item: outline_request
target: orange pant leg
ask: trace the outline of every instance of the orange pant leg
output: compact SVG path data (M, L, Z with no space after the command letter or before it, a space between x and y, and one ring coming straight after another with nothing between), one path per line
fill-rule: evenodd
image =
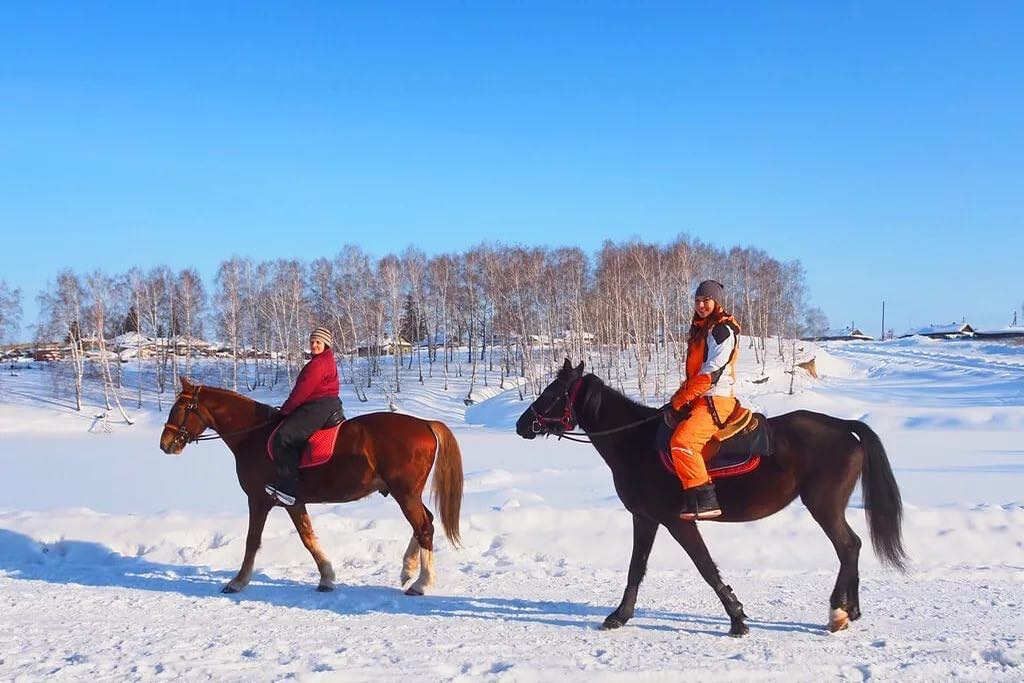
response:
M685 489L702 485L711 482L705 463L705 445L718 430L708 406L705 398L701 397L692 404L692 410L689 416L676 427L670 442L670 451L676 473ZM714 403L720 419L726 420L735 407L736 399L729 397L714 397Z

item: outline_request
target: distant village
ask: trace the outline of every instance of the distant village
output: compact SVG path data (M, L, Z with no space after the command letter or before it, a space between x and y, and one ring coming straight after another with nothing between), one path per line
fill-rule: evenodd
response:
M85 358L99 359L105 352L108 360L126 362L171 356L216 359L232 359L230 345L193 338L153 338L130 332L102 342L94 338L82 337L82 348ZM900 335L886 334L886 339L920 336L942 340L1000 340L1024 344L1024 327L1012 326L994 329L978 329L966 322L927 326L912 330ZM0 351L0 358L24 357L39 361L57 361L71 358L72 352L69 343L36 342L11 345ZM419 346L426 349L430 342L424 341L414 345L402 338L386 337L375 343L362 342L341 352L346 355L358 357L409 355ZM875 337L852 325L842 328L832 329L820 335L800 337L801 341L876 341ZM238 358L268 360L283 358L283 354L247 347L238 349ZM546 346L563 340L545 335L530 335L531 345ZM583 333L585 346L594 344L594 334ZM442 346L437 340L435 346Z
M891 333L886 334L885 339L902 338L921 336L934 339L955 340L975 339L982 340L1003 340L1014 341L1024 344L1024 327L1012 326L994 329L977 329L966 322L954 323L939 325L932 325L912 330L898 336ZM822 335L801 337L801 341L836 341L840 340L855 341L875 341L875 337L865 333L858 327L851 325L844 328L831 330Z
M165 358L174 355L180 357L218 359L233 359L231 345L194 338L155 338L129 332L101 342L98 338L83 336L80 343L85 359L99 360L106 353L107 360L125 363L132 361ZM376 342L362 341L351 347L340 350L340 354L356 357L389 356L398 355L407 356L415 352L417 347L423 350L444 345L444 339L425 340L414 344L402 338L385 337ZM0 358L26 357L38 361L68 360L73 356L70 343L44 342L12 344L0 351ZM578 343L589 345L594 343L595 336L587 332L572 334L567 330L563 336L529 335L530 344L534 346L548 346L565 342L574 335ZM262 350L251 347L243 347L238 350L239 360L270 360L286 357L283 352ZM449 346L459 347L459 339L449 339Z

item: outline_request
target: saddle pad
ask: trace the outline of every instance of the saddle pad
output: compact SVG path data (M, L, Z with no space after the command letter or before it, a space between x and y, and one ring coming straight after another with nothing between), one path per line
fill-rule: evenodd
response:
M749 418L743 420L744 426L742 430L723 443L718 444L717 452L705 463L709 475L713 480L744 475L758 468L763 459L771 457L772 449L765 416L752 413ZM656 440L658 453L663 465L669 473L676 475L669 449L669 443L673 430L662 424L659 428ZM708 444L713 447L718 439L714 439Z
M718 454L706 463L707 471L712 480L738 476L754 471L761 463L762 457L758 454L745 455L732 453ZM663 465L670 474L676 475L671 456L668 451L659 448L659 454Z
M740 433L744 428L748 426L753 416L753 412L738 405L736 409L726 422L712 438L720 442L724 442Z
M309 439L306 447L300 459L299 469L322 465L331 459L340 429L344 422L314 432ZM275 434L281 426L277 426L270 435L267 441L266 451L269 459L274 460L272 446Z

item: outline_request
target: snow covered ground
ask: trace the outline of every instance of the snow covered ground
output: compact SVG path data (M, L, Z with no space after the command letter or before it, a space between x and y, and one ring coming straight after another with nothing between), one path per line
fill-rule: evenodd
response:
M860 559L863 617L847 631L830 635L823 629L838 561L824 535L799 503L764 521L741 525L701 525L714 558L751 618L748 638L727 638L728 618L683 553L666 533L659 534L633 622L617 632L597 630L622 595L631 545L630 519L615 496L608 470L590 446L547 440L523 442L511 428L524 407L515 390L482 389L474 406L465 408L466 378L454 378L447 393L435 379L422 387L409 375L398 398L399 409L448 421L462 444L467 478L462 524L465 547L454 551L439 534L436 591L423 598L404 597L396 585L409 530L392 499L375 496L353 504L314 507L314 525L339 577L335 593L316 593L316 570L283 511L272 513L250 588L232 597L218 592L241 563L246 511L228 450L216 441L190 446L179 459L162 456L156 444L165 415L151 408L133 412L135 426L101 423L92 407L78 415L52 397L47 373L35 366L0 379L0 679L314 679L375 680L419 676L424 680L679 680L681 671L712 680L938 679L1024 680L1024 626L1020 614L1024 583L1024 348L990 343L909 339L880 343L837 342L805 350L816 357L820 380L799 375L793 397L783 367L769 365L769 382L760 385L748 350L741 362L740 398L771 415L802 407L870 422L885 442L906 502L905 540L913 563L905 576L881 568L871 551L857 491L847 517L866 543ZM346 388L342 394L350 415L386 405L380 395L361 405ZM281 393L256 397L280 403Z

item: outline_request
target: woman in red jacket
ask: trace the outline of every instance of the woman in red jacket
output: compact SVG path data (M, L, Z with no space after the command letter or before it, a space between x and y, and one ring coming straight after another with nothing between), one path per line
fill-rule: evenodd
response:
M331 332L323 327L318 327L310 334L310 350L312 358L302 369L288 398L281 408L284 420L276 432L272 448L278 476L278 483L264 487L267 493L284 505L289 506L295 503L298 492L298 466L300 458L310 436L329 422L333 423L343 418L342 406L339 396L340 386L334 357L331 348L333 341Z

